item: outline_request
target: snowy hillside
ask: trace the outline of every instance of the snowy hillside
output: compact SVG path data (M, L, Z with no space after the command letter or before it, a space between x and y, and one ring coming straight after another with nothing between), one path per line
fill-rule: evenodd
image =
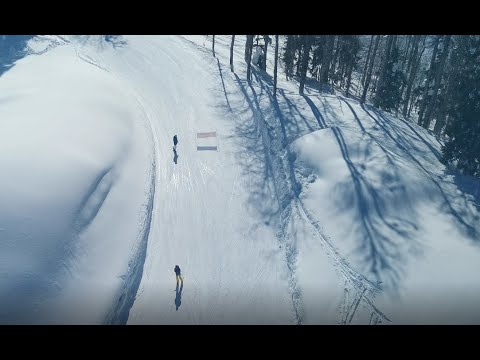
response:
M441 145L435 137L411 121L393 116L340 94L321 94L307 85L305 96L298 95L298 83L286 80L281 66L276 99L272 94L273 45L267 55L267 74L254 66L252 85L247 84L244 56L245 36L237 36L234 49L234 73L229 70L230 36L215 36L215 58L211 50L211 36L128 36L106 39L95 36L40 36L25 40L26 51L2 59L0 78L0 323L226 324L325 324L480 323L480 247L479 180L456 175L439 162ZM179 264L185 283L176 287L173 267ZM174 134L180 139L175 152L172 147Z

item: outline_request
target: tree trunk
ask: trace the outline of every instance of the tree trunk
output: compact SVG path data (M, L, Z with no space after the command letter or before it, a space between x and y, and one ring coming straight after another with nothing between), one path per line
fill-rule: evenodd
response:
M264 55L264 59L263 70L266 71L267 61L268 45L268 35L264 35L265 48Z
M293 75L294 60L295 48L295 35L287 35L286 38L286 46L283 54L283 58L285 67L285 71L286 79L289 80Z
M335 36L333 35L325 35L325 41L322 59L322 63L320 71L319 84L319 91L322 91L322 84L328 84L329 76L329 72L332 56L334 46Z
M415 82L415 77L418 72L423 54L426 48L425 44L427 38L426 34L423 38L422 46L422 50L418 57L417 58L416 62L411 65L414 67L413 70L415 72L415 76L414 77L413 82ZM409 118L416 99L418 98L418 96L414 97L410 100L410 104L408 108L407 117Z
M349 95L349 91L351 83L352 71L353 73L354 62L352 61L349 67L348 72L346 88L346 97L350 96Z
M410 117L411 112L415 104L415 100L418 98L415 96L413 96L410 103L407 115L407 117Z
M401 69L402 73L407 74L409 65L411 65L410 60L411 58L408 59L407 71L405 71L405 64L407 64L408 52L409 54L410 47L412 41L411 40L412 36L408 35L407 36L405 43L406 41L406 50L404 55L402 59L402 65ZM402 81L402 83L400 93L400 100L404 99L403 95L405 90L405 88L408 84L408 80L406 81ZM414 36L413 43L414 41L413 48L415 44L415 42L415 41L419 35L414 35L413 38ZM396 116L398 116L399 107L396 107ZM416 43L417 44L417 48L412 50L411 52L414 50L418 50L418 43Z
M248 35L247 43L248 49L247 69L247 80L250 85L251 82L251 61L253 46L253 35Z
M371 38L367 55L367 58L366 58L362 76L361 81L361 85L363 86L365 82L368 66L368 64L370 57L373 44L374 40L374 35L371 35Z
M411 52L411 55L408 61L407 67L407 71L411 68L409 75L407 83L407 91L405 96L404 105L402 113L405 118L408 108L408 103L410 98L413 85L416 74L416 67L418 51L418 46L420 41L421 35L415 35L413 41L413 48Z
M375 42L373 53L371 57L367 75L366 77L362 95L361 99L361 103L365 102L368 89L371 79L374 64L375 58L379 44L381 37L380 35L377 35Z
M382 89L386 73L388 61L390 60L390 56L393 46L394 39L395 35L389 35L387 41L384 55L380 70L380 74L378 79L377 90L374 101L375 106L379 106L378 105L382 96Z
M407 35L406 38L406 44L404 56L402 63L402 71L406 70L405 69L405 65L407 62L407 61L409 54L409 50L411 53L412 37L411 35ZM415 40L415 38L418 36L413 36ZM408 72L408 65L406 71Z
M277 75L278 57L279 39L279 35L275 35L276 44L275 45L275 50L274 69L274 81L273 96L276 96L277 84Z
M300 95L303 95L306 78L307 71L309 58L310 44L310 36L308 35L303 35L303 46L304 50L303 51L301 75L300 86L299 91Z
M393 39L392 38L392 43L391 52L397 45L398 35L392 35Z
M425 113L423 122L423 126L427 129L429 129L432 118L434 108L436 107L436 102L438 95L438 89L439 89L444 67L448 53L448 49L451 37L451 35L446 35L443 43L443 47L438 66L435 70L434 86L432 98L428 104Z
M340 46L341 44L338 38L337 39L336 44L337 42L337 46L336 48L335 47L334 41L335 43L335 38L332 43L332 47L333 59L331 62L330 69L330 77L331 77L335 74L338 55L340 52ZM333 51L334 47L335 49L335 50L333 53Z
M211 35L213 36L212 39L212 51L214 58L215 56L215 35Z
M431 62L428 74L426 81L425 88L423 92L422 103L421 101L418 119L418 125L422 125L424 112L426 108L428 91L430 84L433 78L436 57L438 50L439 38L440 40L441 35L437 35L435 41L434 46L434 50L432 55Z
M437 119L433 130L436 135L439 136L446 123L446 118L447 114L446 107L446 102L442 102L440 106L440 115Z
M333 53L334 51L335 39L335 35L332 35L328 37L327 46L326 51L327 49L326 63L324 77L324 81L327 85L332 77L332 71L331 73L332 65L331 67Z
M297 43L296 41L298 53L296 72L296 76L299 76L301 71L300 68L302 56L301 58L302 47L301 45L303 42L303 40L297 36ZM302 36L301 34L300 37Z
M232 35L231 45L230 50L230 64L231 72L234 72L233 59L233 54L235 38L235 35Z

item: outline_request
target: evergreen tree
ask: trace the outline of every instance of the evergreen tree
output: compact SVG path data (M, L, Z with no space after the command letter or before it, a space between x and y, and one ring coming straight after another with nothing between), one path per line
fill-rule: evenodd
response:
M295 59L295 54L297 47L296 35L287 35L285 46L283 50L283 55L282 59L284 63L285 68L285 72L287 79L289 79L293 77L293 71Z
M401 90L405 80L405 76L401 70L401 67L399 59L399 51L398 47L392 44L389 53L387 54L388 58L385 62L385 67L383 70L383 78L376 94L375 105L385 110L390 111L396 109L400 102L401 98Z
M457 62L458 66L455 72L451 77L451 97L452 103L449 110L450 118L446 128L446 133L448 136L448 140L443 149L444 162L455 162L458 169L464 174L476 176L480 176L480 35L463 35L458 37L458 45L452 54L452 60Z
M299 94L303 95L304 91L304 88L306 80L308 66L310 50L310 46L311 36L307 35L303 35L301 39L301 40L303 47L301 63L302 63L301 72L300 85L299 90Z

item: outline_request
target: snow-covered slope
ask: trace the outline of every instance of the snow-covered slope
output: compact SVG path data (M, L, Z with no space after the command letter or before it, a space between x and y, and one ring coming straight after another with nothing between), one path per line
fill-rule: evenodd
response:
M129 45L137 51L121 50L116 59L111 59L112 69L129 82L142 84L137 90L151 119L158 146L158 185L146 260L141 284L128 323L206 324L235 323L293 323L294 317L287 282L287 267L282 258L283 253L275 236L275 228L260 217L256 206L267 206L266 211L274 213L276 206L268 207L272 199L258 199L250 190L256 178L253 173L264 165L256 158L250 159L251 153L237 132L240 125L234 115L225 111L222 96L217 62L180 37L129 37ZM176 291L173 268L178 263L185 277L184 287ZM175 133L179 140L176 158L172 148ZM197 133L214 133L216 139L202 137ZM214 145L218 145L218 151L201 149Z
M435 138L408 120L398 119L338 95L322 95L307 86L306 96L299 96L297 84L286 80L280 67L277 98L272 97L273 46L268 53L267 74L253 67L252 85L247 84L243 57L245 37L236 36L234 74L229 69L230 36L216 36L216 58L211 53L211 36L129 36L107 39L94 36L41 37L28 40L28 54L0 75L0 201L0 323L317 324L410 323L480 323L479 249L478 181L450 174L439 161L440 144ZM175 287L174 265L181 266L185 281L182 287ZM179 140L176 155L172 148L175 133Z
M92 323L103 322L119 292L128 264L142 241L145 195L148 190L152 157L151 148L143 145L151 141L138 105L113 76L81 59L72 44L59 45L40 55L30 55L20 60L0 78L0 200L0 323ZM33 48L53 43L42 39L31 43Z
M312 218L317 219L330 242L349 263L369 279L382 282L383 294L378 304L394 323L480 323L480 308L475 299L480 298L480 285L475 274L480 259L479 238L479 215L472 198L461 192L452 175L445 175L446 168L439 162L440 145L432 136L411 123L394 118L340 97L336 99L324 99L317 104L328 104L338 114L328 128L305 136L295 141L292 146L295 157L296 180L302 184L301 203Z

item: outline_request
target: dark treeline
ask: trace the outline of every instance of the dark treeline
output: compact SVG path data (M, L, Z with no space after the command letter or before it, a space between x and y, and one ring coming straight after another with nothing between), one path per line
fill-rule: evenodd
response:
M417 122L421 126L444 138L443 159L445 163L454 163L464 174L480 176L480 35L288 35L274 37L281 44L273 62L284 69L287 80L299 82L299 93L303 94L307 82L310 91L327 92L342 91L346 96L355 97L362 103L367 102L378 108ZM250 62L255 39L267 39L266 35L255 36L247 36L245 59L248 64L248 77L250 81Z

